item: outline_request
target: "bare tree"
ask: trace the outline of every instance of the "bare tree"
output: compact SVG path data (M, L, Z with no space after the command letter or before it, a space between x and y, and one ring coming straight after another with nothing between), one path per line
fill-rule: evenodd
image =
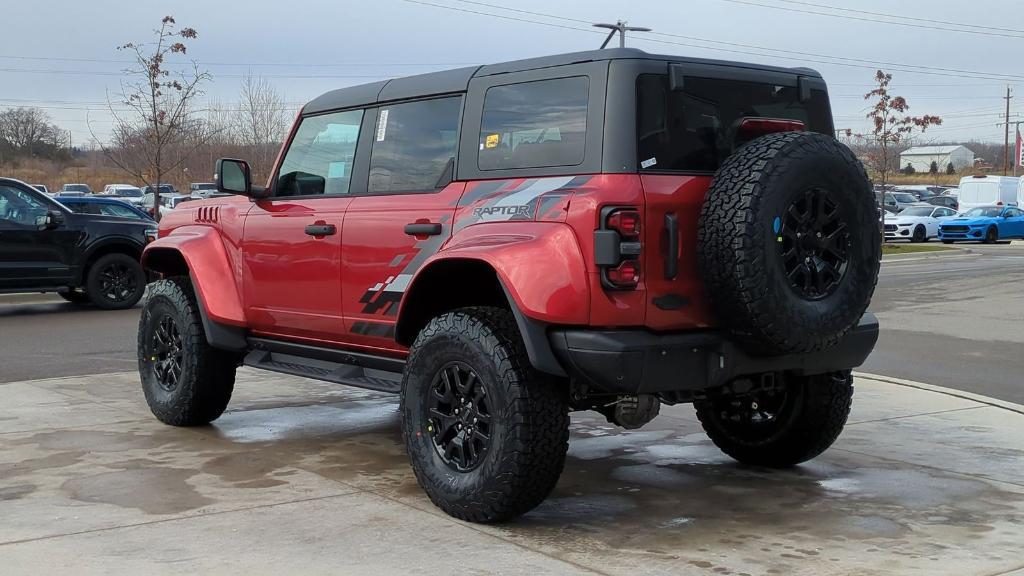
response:
M244 75L240 96L240 106L235 116L234 128L238 142L250 148L253 154L254 172L266 175L277 147L282 141L289 126L289 120L285 101L273 86L263 77L253 76L251 72Z
M931 125L941 125L942 121L938 116L927 115L916 117L908 115L909 106L903 96L893 96L888 89L893 76L878 70L874 79L878 86L864 96L865 100L876 99L866 117L873 122L873 128L870 135L874 145L867 155L870 165L879 176L884 188L888 176L898 161L898 151L906 140L916 131L924 132Z
M923 132L931 125L940 125L943 121L937 116L926 115L914 118L908 114L909 106L903 96L893 96L888 89L893 76L878 70L874 79L878 86L864 96L865 100L876 100L867 116L873 123L872 135L875 143L866 156L871 166L879 175L882 187L882 192L879 204L880 212L884 214L884 206L885 186L894 161L898 164L898 156L893 154L915 130ZM884 229L881 233L883 244L885 239Z
M0 138L16 150L30 155L42 152L43 147L58 149L67 146L66 132L52 123L50 117L41 109L33 107L20 107L0 112Z
M134 60L133 66L125 71L131 79L121 82L120 104L128 107L128 112L119 113L108 96L108 107L114 119L112 146L103 148L104 153L117 166L138 181L148 183L154 194L154 216L159 219L160 186L164 176L176 169L200 146L207 136L194 131L204 129L204 124L192 121L192 102L202 94L202 84L212 78L208 72L200 70L196 62L192 60L188 69L174 70L167 67L169 57L186 55L187 49L184 41L197 38L197 31L188 27L178 29L173 16L164 16L159 29L154 30L154 43L129 42L117 48L132 55Z

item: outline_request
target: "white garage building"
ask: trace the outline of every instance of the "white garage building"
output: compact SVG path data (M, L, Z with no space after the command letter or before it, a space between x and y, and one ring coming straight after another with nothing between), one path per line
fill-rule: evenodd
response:
M932 162L936 163L940 172L945 172L950 162L958 172L966 167L974 166L974 152L961 145L953 145L951 146L927 146L910 148L900 155L900 169L906 168L908 164L912 165L916 172L929 172Z

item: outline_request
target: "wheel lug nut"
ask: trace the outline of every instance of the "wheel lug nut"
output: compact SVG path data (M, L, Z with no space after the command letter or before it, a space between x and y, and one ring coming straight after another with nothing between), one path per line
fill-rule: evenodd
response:
M460 430L462 429L462 424L460 423L457 424L457 429Z
M460 412L461 411L457 408L454 410L454 414L458 415Z
M475 416L472 421L475 424L476 423L478 419Z

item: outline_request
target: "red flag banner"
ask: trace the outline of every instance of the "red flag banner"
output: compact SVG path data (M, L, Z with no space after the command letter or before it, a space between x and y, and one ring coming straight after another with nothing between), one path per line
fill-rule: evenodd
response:
M1016 132L1016 156L1018 166L1024 166L1024 140L1022 140L1022 136L1021 134L1020 127L1018 124Z

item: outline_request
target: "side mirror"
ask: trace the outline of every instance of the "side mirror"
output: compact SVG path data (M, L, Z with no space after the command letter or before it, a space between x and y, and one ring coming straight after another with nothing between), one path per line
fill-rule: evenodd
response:
M243 160L222 158L217 160L215 170L215 179L217 186L217 191L223 193L243 195L253 198L262 198L265 193L264 188L251 186L251 170L248 163Z
M234 194L239 194L249 196L251 193L251 172L248 163L242 160L224 158L217 160L215 170L215 178L219 192Z
M52 230L58 228L64 221L64 216L59 210L49 210L44 216L40 216L37 220L37 225L40 230Z

